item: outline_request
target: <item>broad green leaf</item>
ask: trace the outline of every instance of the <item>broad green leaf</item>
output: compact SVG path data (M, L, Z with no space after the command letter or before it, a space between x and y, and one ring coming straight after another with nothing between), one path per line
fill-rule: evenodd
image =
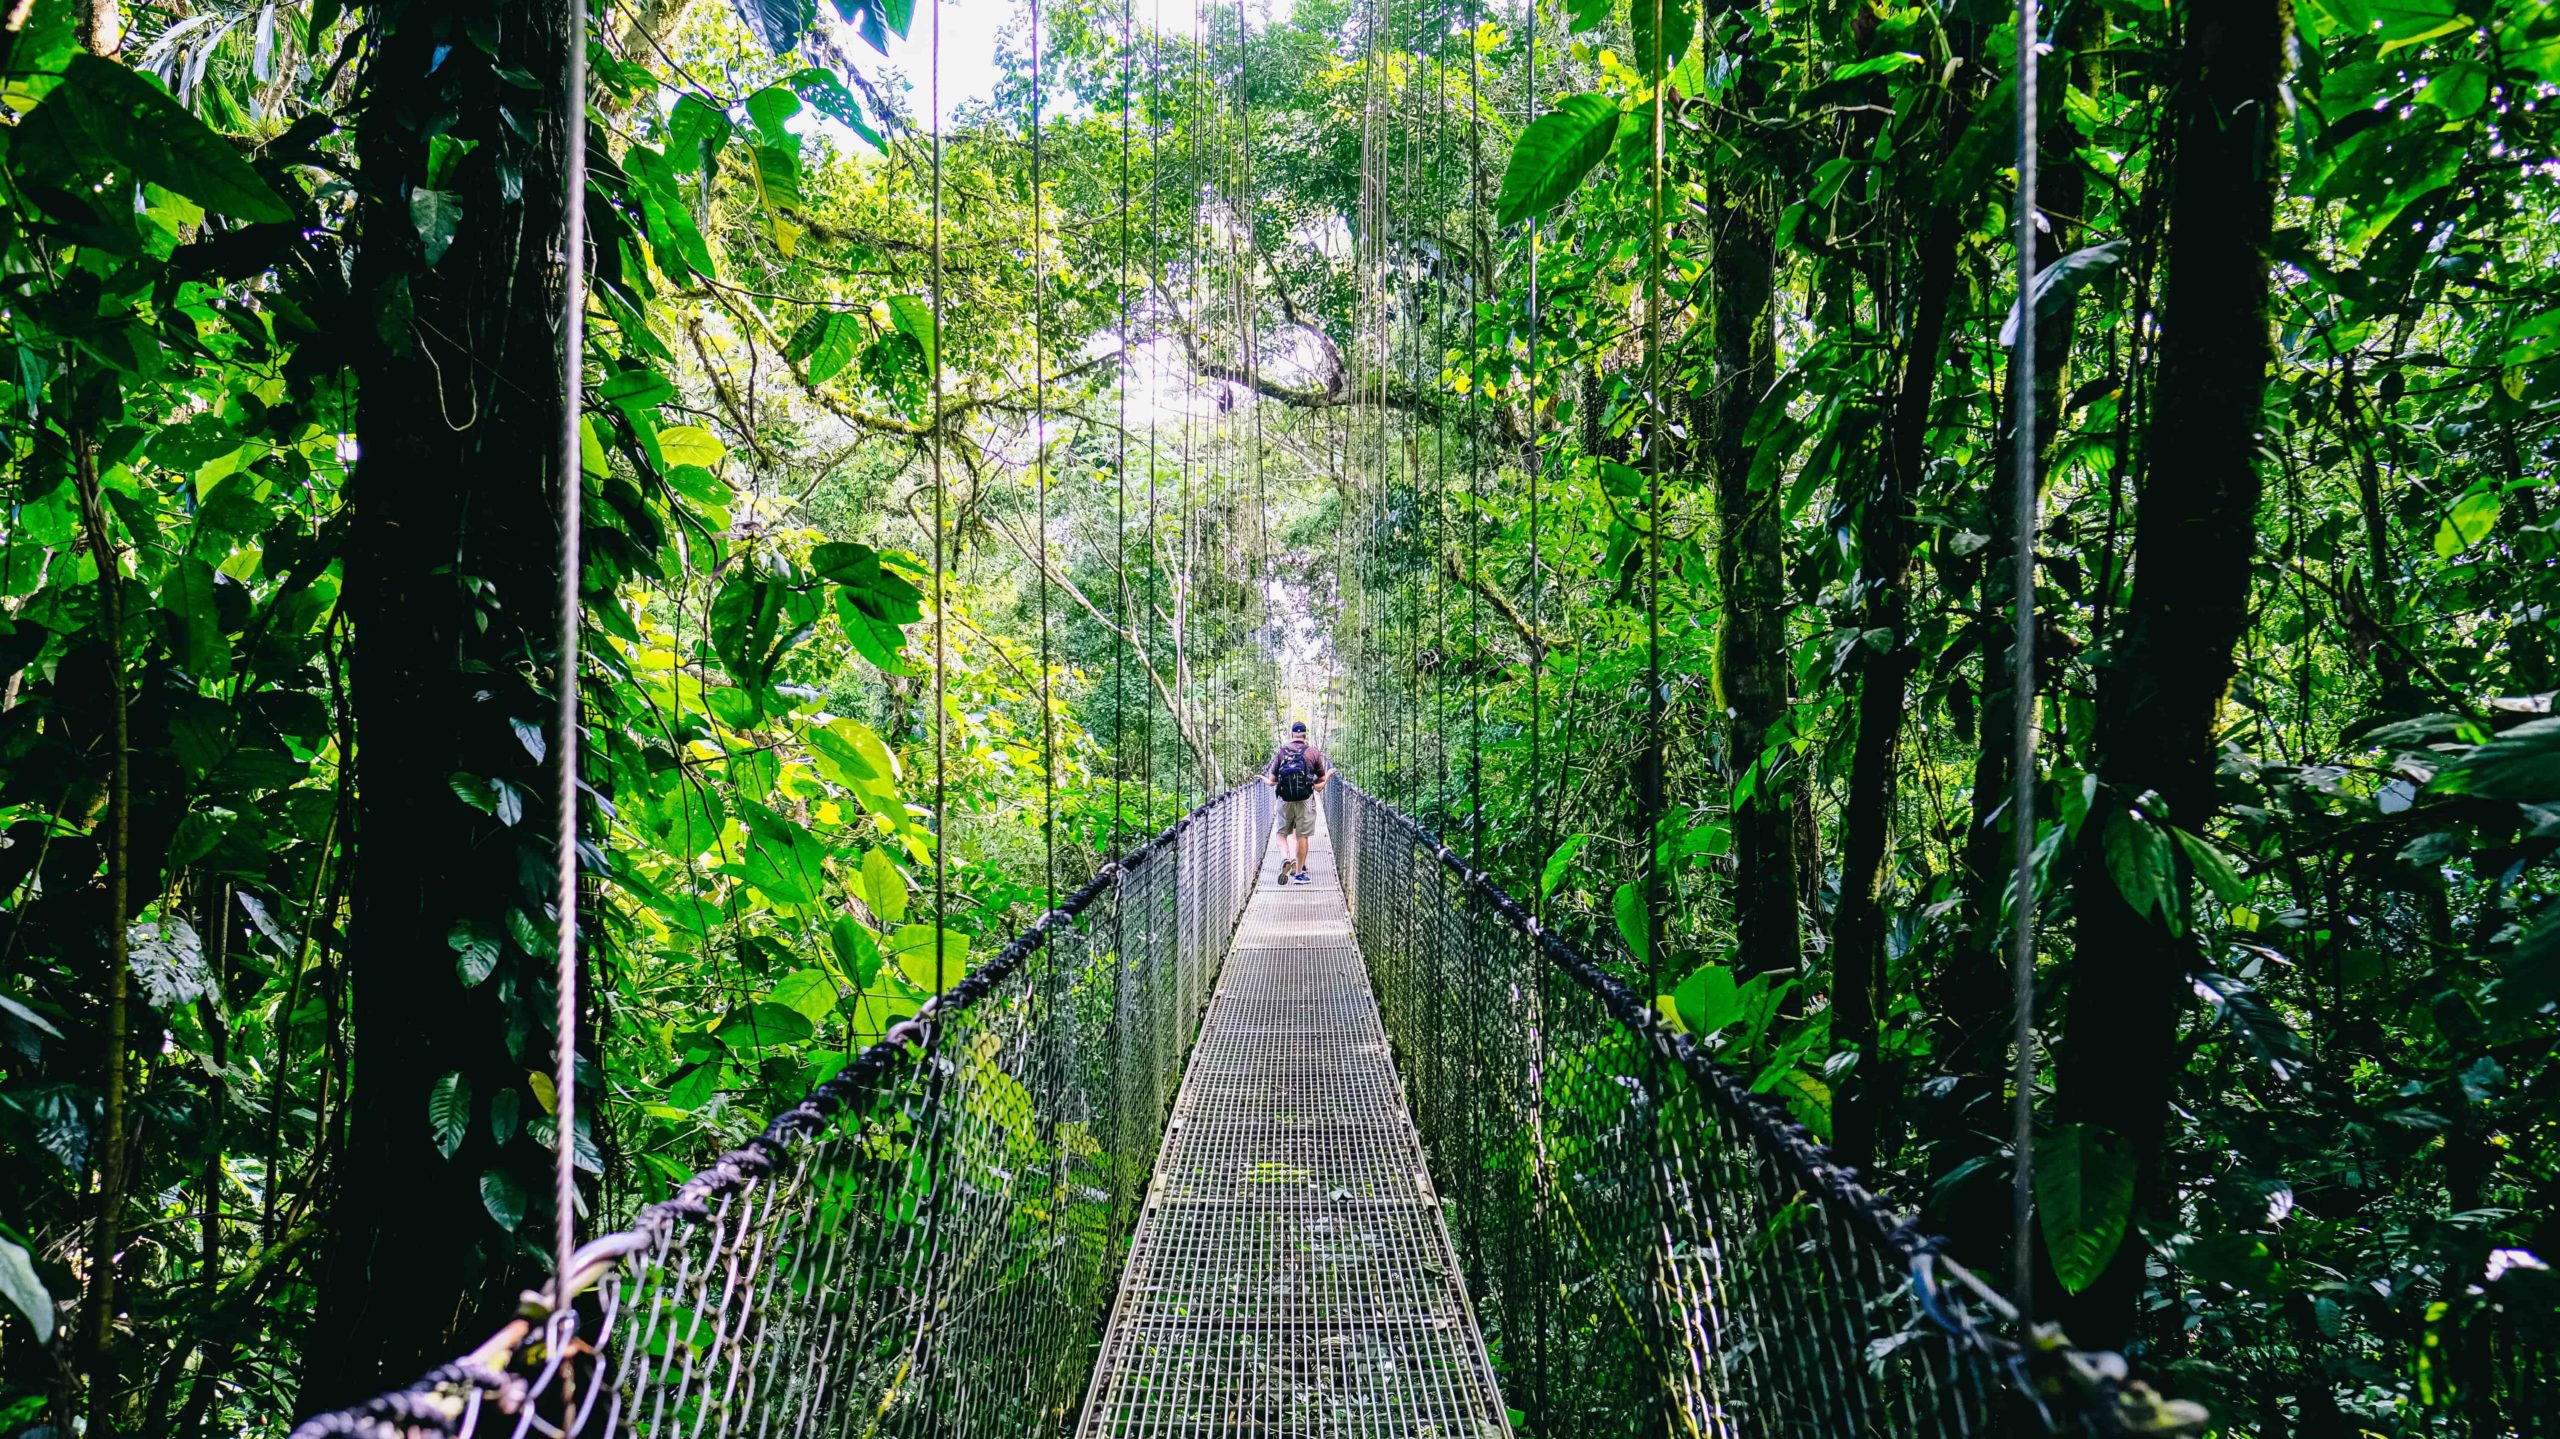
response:
M1639 968L1649 967L1651 960L1651 941L1649 925L1641 886L1632 882L1618 885L1613 898L1612 915L1618 933Z
M2223 904L2234 905L2245 903L2253 893L2254 885L2241 875L2233 860L2212 842L2181 828L2170 827L2170 832L2188 859L2192 870Z
M2560 800L2560 717L2533 720L2517 726L2445 765L2429 786L2431 792L2537 804Z
M770 1002L796 1012L813 1024L823 1019L837 1008L838 992L835 981L821 969L809 968L794 971L778 981L766 997Z
M1606 156L1618 130L1621 114L1616 100L1594 92L1568 96L1526 128L1516 143L1505 172L1494 213L1498 224L1513 225L1550 209L1573 193L1588 173Z
M2511 366L2532 363L2560 351L2560 310L2551 310L2533 316L2509 329L2499 360L2500 365Z
M2038 1222L2057 1277L2068 1293L2079 1294L2099 1277L2124 1241L2133 1202L2136 1168L2131 1149L2110 1131L2095 1125L2059 1125L2037 1143L2034 1181Z
M785 349L787 357L805 362L809 383L822 383L840 373L853 359L863 334L860 322L850 314L829 310L814 315L793 333Z
M505 1170L493 1168L483 1172L480 1181L480 1191L487 1213L505 1231L513 1233L521 1226L526 1214L526 1193L520 1181Z
M2493 531L2503 507L2503 495L2494 488L2481 487L2469 491L2457 499L2439 525L2433 539L2433 551L2439 559L2450 559L2486 539Z
M850 129L874 148L885 151L887 142L873 126L856 98L840 79L827 70L812 67L796 73L789 82L804 102Z
M2182 910L2170 843L2162 829L2128 808L2119 807L2108 817L2103 835L2105 864L2121 895L2137 914L2161 921L2173 934L2181 930Z
M463 204L460 196L452 192L428 188L416 188L410 192L409 207L411 220L420 241L422 258L430 268L438 264L450 247L463 216Z
M661 452L670 465L696 465L707 469L718 464L726 453L726 445L705 427L686 425L669 427L660 431L658 436Z
M696 1063L680 1071L670 1079L667 1092L668 1102L672 1107L689 1112L698 1110L716 1094L720 1072L725 1061L717 1056Z
M447 936L447 943L457 954L457 973L466 987L475 987L492 973L500 956L500 940L476 920L466 919L456 923Z
M676 397L676 386L662 374L646 368L632 368L618 371L591 391L594 397L629 412L646 412ZM664 435L661 431L661 448L663 453Z
M53 1338L56 1320L54 1301L35 1270L28 1250L6 1238L0 1238L0 1296L8 1299L29 1321L40 1344L49 1344Z
M173 565L162 586L161 603L169 617L174 649L186 670L199 681L219 679L231 671L231 651L218 617L215 573L211 566L191 555Z
M914 295L891 296L886 302L896 329L913 339L922 352L928 374L938 368L938 335L934 311L929 301Z
M2298 1078L2305 1059L2298 1037L2251 986L2236 978L2206 971L2192 977L2193 988L2248 1046L2278 1082L2292 1083Z
M735 0L737 12L755 38L773 55L782 56L791 53L809 33L815 22L814 0Z
M456 1070L437 1080L431 1088L427 1103L428 1122L439 1151L449 1160L456 1152L468 1131L471 1114L471 1093L468 1078Z
M2084 285L2120 265L2129 251L2125 240L2116 239L2070 252L2037 274L2032 287L2035 314L2040 322L2059 312L2062 303ZM2017 340L2020 312L2014 300L1998 337L2002 347L2014 346Z
M782 1002L760 1001L744 1005L731 1012L714 1031L716 1037L733 1049L763 1048L798 1044L812 1037L814 1030L811 1019L800 1010Z
M1925 62L1923 56L1909 51L1895 51L1854 62L1840 67L1831 73L1830 80L1834 82L1893 72Z
M1739 986L1731 970L1722 964L1708 963L1697 969L1676 987L1673 997L1675 1010L1689 1033L1703 1037L1715 1033L1744 1016L1744 1009Z
M137 71L90 54L73 56L63 78L18 128L10 150L20 163L37 153L53 175L97 181L93 156L214 212L253 222L280 223L292 220L294 212L231 144Z
M1549 857L1541 873L1539 888L1542 897L1551 897L1567 872L1568 873L1577 854L1590 837L1587 833L1572 835L1564 840Z
M874 849L865 854L861 867L861 877L864 900L875 915L890 925L900 924L904 919L908 905L908 889L904 874L883 850Z
M745 99L744 104L750 118L769 143L782 144L789 140L788 121L800 112L802 103L798 95L785 86L773 85L754 92Z
M858 987L869 988L883 965L883 956L875 935L849 914L838 917L830 927L828 937L829 950L838 964Z
M926 994L937 993L964 978L968 971L971 936L927 924L906 924L893 931L886 946L887 956L901 975ZM941 954L937 965L937 937Z

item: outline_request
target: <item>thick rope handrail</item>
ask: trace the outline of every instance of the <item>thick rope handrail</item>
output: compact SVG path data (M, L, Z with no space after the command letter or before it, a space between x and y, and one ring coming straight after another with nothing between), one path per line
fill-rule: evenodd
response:
M1683 1070L1707 1098L1761 1147L1788 1179L1833 1207L1896 1258L1909 1274L1921 1313L1952 1339L1981 1353L2055 1431L2081 1427L2100 1434L2184 1433L2206 1421L2202 1407L2163 1397L2137 1377L2118 1353L2076 1350L2055 1325L2034 1325L2015 1337L1995 1331L1976 1317L1977 1309L2006 1324L2024 1319L2013 1303L1941 1251L1941 1241L1859 1182L1855 1170L1833 1163L1822 1145L1775 1101L1753 1092L1743 1078L1675 1030L1625 982L1539 921L1502 887L1414 818L1346 780L1337 781L1345 793L1388 819L1533 945L1548 961L1600 1001L1609 1015Z
M355 1406L306 1418L291 1431L291 1439L408 1439L417 1434L461 1435L484 1404L519 1418L510 1433L580 1433L584 1414L558 1428L528 1428L537 1419L529 1399L548 1390L551 1374L572 1356L545 1354L535 1375L510 1372L517 1358L581 1295L603 1283L625 1259L656 1249L683 1223L703 1221L720 1201L736 1195L774 1170L794 1147L823 1132L837 1116L880 1088L897 1068L935 1050L936 1021L959 1015L984 999L1151 856L1177 843L1184 832L1257 785L1240 785L1209 799L1115 861L1107 863L1065 903L1043 912L988 961L892 1027L796 1104L774 1116L760 1133L696 1171L671 1196L641 1209L627 1228L581 1244L549 1286L522 1294L520 1315L462 1358L438 1367L408 1386L376 1396ZM583 1385L578 1400L590 1405L601 1386Z

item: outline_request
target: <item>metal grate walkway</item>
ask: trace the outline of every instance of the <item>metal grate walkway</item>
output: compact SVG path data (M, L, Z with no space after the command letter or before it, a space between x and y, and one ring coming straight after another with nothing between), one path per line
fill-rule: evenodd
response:
M1280 845L1272 843L1179 1093L1090 1393L1081 1439L1244 1439L1505 1439L1509 1429L1335 877L1330 835L1318 834L1311 851L1312 885L1275 887Z

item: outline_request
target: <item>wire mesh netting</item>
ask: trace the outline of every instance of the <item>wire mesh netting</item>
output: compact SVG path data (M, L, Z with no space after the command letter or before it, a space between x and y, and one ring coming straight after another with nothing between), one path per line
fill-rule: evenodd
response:
M820 1435L1032 1435L1060 1431L1078 1407L1183 1066L1272 828L1270 790L1251 783L1210 802L1100 875L910 1022L864 1052L745 1148L723 1156L621 1232L586 1244L573 1267L576 1319L527 1317L409 1388L301 1424L295 1438L563 1434L671 1439Z
M1641 998L1552 934L1412 820L1344 782L1327 790L1328 824L1369 971L1507 1401L1538 1435L1811 1436L1960 1435L2036 1424L2096 1433L2174 1432L2200 1426L2204 1413L2127 1380L2119 1357L2071 1350L2054 1333L2003 1334L2006 1305L1933 1252L1930 1241L1829 1162L1799 1126L1664 1025Z

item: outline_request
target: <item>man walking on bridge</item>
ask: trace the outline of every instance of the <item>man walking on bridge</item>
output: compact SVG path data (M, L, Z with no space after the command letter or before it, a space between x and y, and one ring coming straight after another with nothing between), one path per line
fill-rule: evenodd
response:
M1308 742L1306 723L1298 720L1291 725L1291 733L1269 763L1261 780L1275 789L1281 802L1277 832L1284 853L1278 883L1312 883L1305 864L1314 827L1313 798L1331 778L1331 768L1322 753Z

